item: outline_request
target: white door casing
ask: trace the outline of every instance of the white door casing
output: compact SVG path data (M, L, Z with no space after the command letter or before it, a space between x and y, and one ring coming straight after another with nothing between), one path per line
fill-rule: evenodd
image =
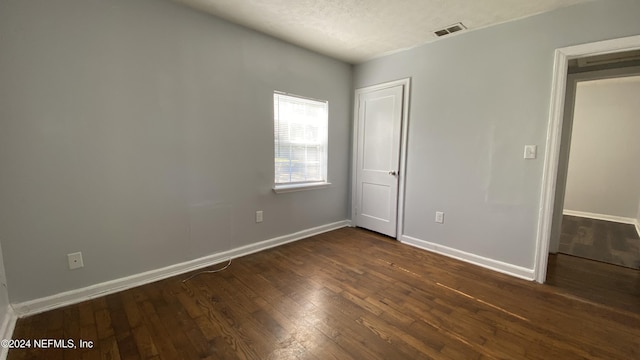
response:
M354 225L369 229L395 238L401 234L399 223L399 210L403 192L404 164L404 153L402 144L406 138L405 124L407 103L408 79L357 90L355 98L354 151L354 186L353 219Z
M550 241L553 218L560 150L567 80L568 61L575 58L640 49L640 35L608 40L556 49L553 73L553 78L547 138L545 149L545 159L542 180L542 184L536 243L536 250L534 264L535 282L544 283L546 279L548 254L550 246Z

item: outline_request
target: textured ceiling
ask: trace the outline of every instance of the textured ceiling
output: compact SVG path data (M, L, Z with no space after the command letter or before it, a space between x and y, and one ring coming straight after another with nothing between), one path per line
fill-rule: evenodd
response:
M469 31L591 0L313 0L174 0L189 6L323 54L352 63L359 63L382 55L417 46L435 40L434 31L461 21Z

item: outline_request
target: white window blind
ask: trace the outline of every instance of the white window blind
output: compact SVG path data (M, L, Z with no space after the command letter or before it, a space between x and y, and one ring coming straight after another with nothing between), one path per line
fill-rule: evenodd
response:
M316 100L275 92L274 101L275 185L327 182L327 160L328 102Z

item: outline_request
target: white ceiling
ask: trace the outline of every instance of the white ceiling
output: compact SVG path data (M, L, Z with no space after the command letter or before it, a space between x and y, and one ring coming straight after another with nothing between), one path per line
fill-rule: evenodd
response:
M359 63L386 54L413 47L435 40L433 32L461 21L469 30L473 30L592 0L174 0L189 6L323 54L352 63Z

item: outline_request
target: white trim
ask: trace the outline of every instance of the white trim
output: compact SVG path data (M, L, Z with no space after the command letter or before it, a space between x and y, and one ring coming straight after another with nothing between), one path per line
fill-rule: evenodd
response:
M17 317L11 305L7 305L5 311L5 315L0 326L0 339L11 339L17 321ZM6 360L8 353L9 348L2 347L0 350L0 360Z
M18 317L22 317L32 315L53 309L77 303L94 298L110 294L188 272L219 263L231 258L236 258L264 250L337 229L350 226L350 221L345 220L308 229L222 252L177 264L89 286L21 303L13 304L13 308Z
M403 79L404 83L403 94L403 102L402 129L400 155L399 183L398 196L397 219L397 234L396 238L398 239L404 234L404 208L405 196L406 174L406 162L408 147L408 133L410 104L411 84L411 78Z
M586 218L608 221L619 223L636 225L637 219L604 214L586 212L563 209L563 215L566 215Z
M282 193L296 192L301 191L318 189L330 187L331 183L327 182L315 182L313 183L309 183L287 184L280 184L274 185L273 190L274 192L279 194Z
M396 239L400 240L403 233L404 215L404 203L405 197L407 145L409 119L411 86L411 77L361 88L355 90L354 103L353 132L352 165L352 189L351 216L352 226L357 226L356 206L357 204L357 165L358 129L359 95L363 93L390 88L397 86L403 86L403 107L401 123L400 164L399 163L398 186L397 215L396 224Z
M546 276L547 265L555 196L561 138L561 133L564 111L564 104L567 76L568 60L575 58L640 49L640 35L585 44L556 49L554 62L550 109L545 150L545 156L536 241L536 251L534 264L535 282L544 283Z
M495 271L526 280L534 280L534 270L492 259L434 243L404 235L400 238L402 243L459 260L486 268Z
M634 225L635 229L640 237L640 223L637 219L604 214L586 212L563 209L563 215L566 215L580 217L608 221L619 223L628 224Z

